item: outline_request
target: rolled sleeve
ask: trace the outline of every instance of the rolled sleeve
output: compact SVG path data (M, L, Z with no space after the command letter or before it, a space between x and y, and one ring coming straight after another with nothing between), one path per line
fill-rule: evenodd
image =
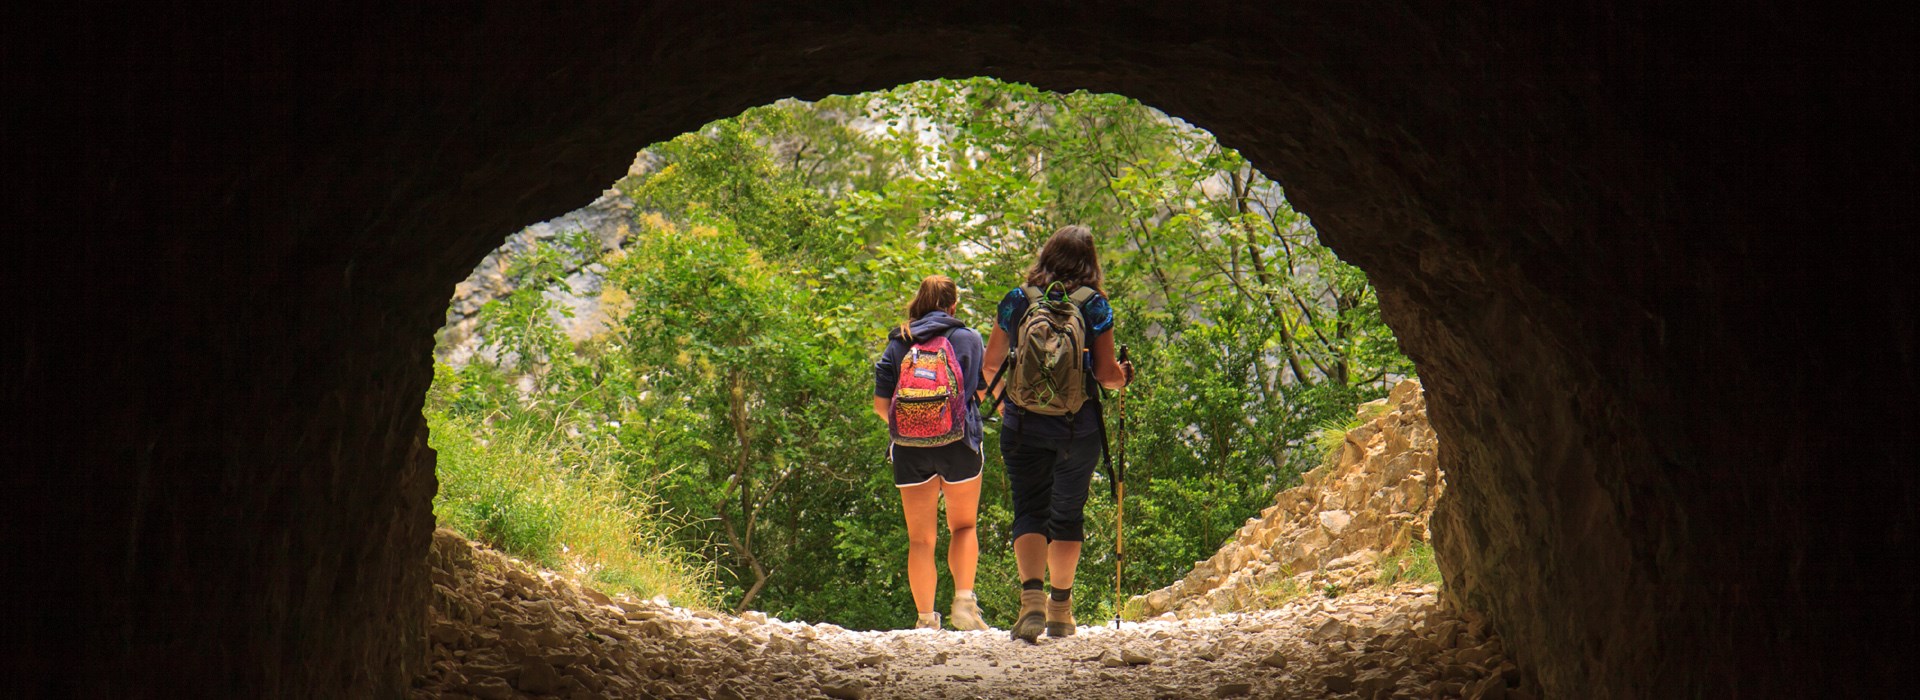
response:
M1011 331L1016 317L1023 312L1027 302L1024 291L1019 288L1014 288L1005 295L999 304L997 310L996 324L999 330Z
M1114 315L1107 298L1103 295L1096 294L1086 305L1085 312L1091 334L1096 337L1111 330L1114 324Z

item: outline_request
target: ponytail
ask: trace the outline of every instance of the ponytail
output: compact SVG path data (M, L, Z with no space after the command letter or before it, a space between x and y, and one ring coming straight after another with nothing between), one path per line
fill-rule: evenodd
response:
M924 277L916 295L907 308L907 320L900 325L901 335L909 341L913 340L910 324L933 311L952 307L957 304L958 294L957 286L948 276L935 274Z

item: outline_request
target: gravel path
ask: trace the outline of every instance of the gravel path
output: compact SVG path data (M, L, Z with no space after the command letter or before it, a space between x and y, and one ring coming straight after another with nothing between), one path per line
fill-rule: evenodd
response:
M831 632L822 647L837 670L853 659L853 675L873 698L1024 698L1107 697L1111 698L1324 696L1351 692L1369 698L1379 691L1406 696L1442 680L1437 663L1425 670L1404 655L1385 654L1394 629L1410 633L1436 613L1433 591L1410 587L1295 603L1276 610L1107 626L1083 626L1073 638L1044 639L1033 645L1010 640L1004 632ZM1443 696L1467 693L1465 682L1437 687ZM1476 681L1495 675L1480 669L1458 675ZM1368 654L1366 641L1380 637L1375 653Z
M755 612L737 616L678 608L653 601L616 600L442 531L436 535L432 562L435 587L430 667L416 682L415 697L914 698L1464 697L1529 699L1517 670L1481 620L1441 609L1433 587L1406 584L1353 591L1335 599L1310 596L1264 611L1080 628L1076 636L1030 644L1009 639L1005 632L898 631L867 632L769 619Z

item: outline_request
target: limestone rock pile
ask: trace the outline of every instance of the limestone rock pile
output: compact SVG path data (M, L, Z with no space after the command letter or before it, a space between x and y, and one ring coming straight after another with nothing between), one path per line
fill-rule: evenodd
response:
M1167 615L1186 617L1264 608L1303 592L1326 590L1330 586L1344 591L1373 582L1386 559L1405 550L1415 540L1428 541L1428 518L1444 487L1437 466L1437 442L1427 419L1423 391L1416 379L1399 383L1386 399L1361 406L1360 417L1381 413L1347 433L1338 462L1306 473L1300 486L1281 492L1259 517L1250 519L1212 558L1198 563L1189 575L1167 587L1132 599L1128 607L1148 617Z

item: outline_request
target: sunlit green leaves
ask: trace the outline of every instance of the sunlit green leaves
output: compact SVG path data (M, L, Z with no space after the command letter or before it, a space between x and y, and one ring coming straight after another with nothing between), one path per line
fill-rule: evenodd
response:
M1130 346L1140 377L1127 393L1129 593L1163 586L1215 547L1314 460L1315 427L1345 416L1411 369L1379 316L1378 301L1363 274L1320 246L1314 229L1246 159L1195 128L1118 95L1053 94L1022 85L977 79L915 83L884 92L764 106L648 149L649 168L616 184L636 203L632 234L619 251L600 256L597 241L574 235L513 259L520 290L483 312L481 334L499 347L502 363L478 361L438 377L430 400L481 425L557 430L587 449L618 450L623 478L687 520L675 537L719 568L723 604L735 604L756 579L746 553L770 573L753 605L776 614L865 628L909 624L900 507L885 465L885 431L870 410L872 363L923 275L948 274L963 287L959 316L985 334L1001 296L1019 283L1038 246L1059 226L1080 222L1096 230L1119 342ZM1013 562L1005 542L1011 509L990 430L981 517L980 599L997 624L1011 623ZM604 265L602 302L622 310L601 336L575 345L553 323L565 313L544 294L593 255ZM1082 613L1091 620L1111 614L1113 503L1097 496L1088 508L1090 546L1080 572Z

